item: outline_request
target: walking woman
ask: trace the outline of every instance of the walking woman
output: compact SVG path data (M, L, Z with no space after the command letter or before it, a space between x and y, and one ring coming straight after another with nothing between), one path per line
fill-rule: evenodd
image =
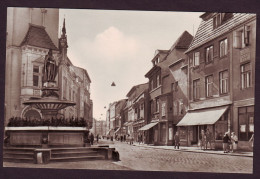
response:
M235 132L232 132L231 135L231 152L233 152L237 150L238 140L238 138L235 134Z

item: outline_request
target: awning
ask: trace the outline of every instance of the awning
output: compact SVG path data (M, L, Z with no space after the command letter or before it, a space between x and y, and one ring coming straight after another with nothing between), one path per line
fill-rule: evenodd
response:
M121 128L120 127L114 132L117 133Z
M227 110L228 106L221 106L223 107L218 107L214 108L206 109L192 111L187 113L182 119L176 126L186 126L203 125L211 125L217 122L224 113Z
M114 129L110 129L107 133L106 135L110 135L108 134Z
M157 122L153 122L155 123L150 123L146 125L139 129L139 131L144 131L149 129L153 127L157 124L159 123Z

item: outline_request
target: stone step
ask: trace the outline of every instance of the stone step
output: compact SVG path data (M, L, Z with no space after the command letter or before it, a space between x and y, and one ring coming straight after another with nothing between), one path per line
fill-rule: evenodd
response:
M51 158L67 157L82 157L92 155L94 155L99 154L95 151L82 151L84 152L80 151L78 152L74 151L76 152L65 152L53 153L52 151L51 156Z
M8 162L21 163L34 163L34 159L32 158L18 158L8 157L4 156L3 159L4 162Z
M34 154L32 153L15 153L11 152L13 153L5 152L4 152L3 156L6 157L15 158L19 159L20 158L33 158L34 156Z
M59 152L68 152L83 151L93 151L93 149L91 148L82 147L78 148L53 148L50 150L54 153Z
M105 157L101 155L90 155L92 156L87 156L81 157L83 156L77 157L68 157L52 158L51 157L50 162L69 162L80 161L95 160L101 160L105 159Z

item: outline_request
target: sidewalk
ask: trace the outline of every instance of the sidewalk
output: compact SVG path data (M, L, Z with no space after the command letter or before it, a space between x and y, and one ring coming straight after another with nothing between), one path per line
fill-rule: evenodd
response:
M237 151L234 153L225 153L221 150L201 150L200 147L190 147L180 146L180 148L178 149L174 149L174 146L158 146L143 144L134 143L133 146L143 147L150 148L158 149L171 150L177 151L190 152L203 153L214 154L221 155L238 156L249 157L253 157L253 152L243 151Z

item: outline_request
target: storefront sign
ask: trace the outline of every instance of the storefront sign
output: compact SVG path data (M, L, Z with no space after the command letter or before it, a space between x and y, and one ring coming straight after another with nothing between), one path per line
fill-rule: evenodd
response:
M246 132L246 125L240 125L240 132Z
M250 124L249 127L249 132L254 132L254 124Z
M169 128L169 140L173 140L173 128Z

